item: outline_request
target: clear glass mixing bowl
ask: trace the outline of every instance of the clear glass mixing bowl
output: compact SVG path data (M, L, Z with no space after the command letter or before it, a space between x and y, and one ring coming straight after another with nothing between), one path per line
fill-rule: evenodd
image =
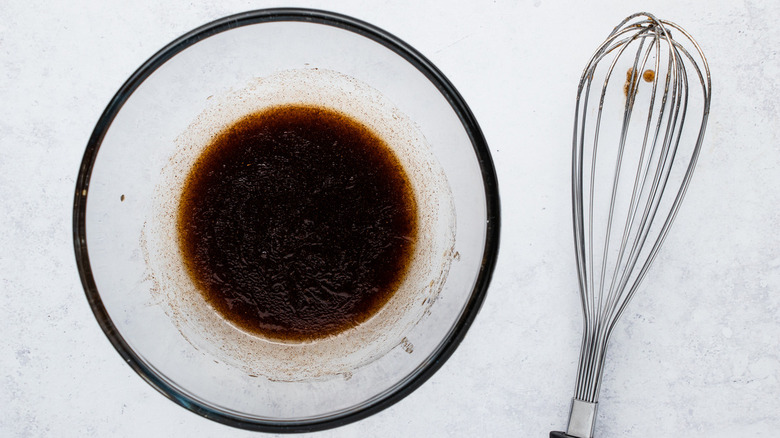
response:
M273 432L308 431L333 427L363 418L400 400L428 379L446 360L461 341L483 302L498 252L499 202L496 176L486 143L470 110L450 82L422 55L390 34L355 19L327 12L297 9L271 9L244 13L220 19L186 34L159 51L127 80L106 108L89 141L78 176L74 207L74 243L80 277L97 321L122 357L142 378L174 402L209 419L242 428ZM178 255L172 217L180 180L212 131L251 110L285 101L303 101L332 106L354 115L391 140L391 147L408 160L421 208L425 252L416 255L419 276L409 280L402 299L348 334L301 345L270 342L242 332L219 318L188 285Z

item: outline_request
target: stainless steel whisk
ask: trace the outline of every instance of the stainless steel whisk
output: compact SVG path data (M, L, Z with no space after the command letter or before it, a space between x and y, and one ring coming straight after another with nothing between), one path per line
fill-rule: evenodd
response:
M687 190L702 144L710 107L710 74L707 62L698 44L680 26L645 13L637 13L624 19L598 48L583 72L578 88L573 138L572 189L574 238L583 316L583 334L575 392L572 402L567 432L551 432L550 437L592 438L608 342L617 322L640 285L666 236Z

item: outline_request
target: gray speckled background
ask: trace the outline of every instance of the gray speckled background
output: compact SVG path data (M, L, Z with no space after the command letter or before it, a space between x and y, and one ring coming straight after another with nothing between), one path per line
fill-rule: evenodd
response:
M575 374L580 322L570 225L569 169L570 135L577 79L592 50L622 17L649 5L628 1L563 2L532 1L426 2L299 1L289 5L331 9L371 22L402 38L432 60L458 87L481 124L496 161L503 203L503 228L500 258L486 303L466 339L448 363L420 389L396 405L368 419L319 435L339 437L390 436L493 436L546 437L549 430L564 428ZM192 414L159 395L122 362L93 319L76 272L71 239L72 192L83 150L96 120L115 91L137 66L174 38L206 22L242 10L283 5L278 2L165 2L147 1L0 2L0 286L0 436L104 437L109 436L251 436ZM596 437L770 436L780 429L780 134L779 90L780 2L762 1L719 1L703 2L656 1L650 12L681 24L699 40L709 58L713 80L713 106L704 149L684 207L650 274L613 337L600 403Z

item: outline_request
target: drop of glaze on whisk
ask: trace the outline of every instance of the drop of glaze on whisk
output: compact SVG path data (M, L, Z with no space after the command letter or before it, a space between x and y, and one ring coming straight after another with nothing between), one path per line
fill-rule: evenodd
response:
M628 68L626 75L626 81L623 88L624 94L626 96L628 96L630 89L631 80L633 75L633 68ZM642 77L645 82L650 83L654 82L655 76L655 71L651 69L648 69L643 72Z

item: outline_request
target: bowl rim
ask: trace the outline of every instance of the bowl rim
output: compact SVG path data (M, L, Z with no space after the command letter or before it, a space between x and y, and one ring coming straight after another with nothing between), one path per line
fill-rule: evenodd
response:
M473 114L459 93L444 75L422 54L393 35L375 26L349 16L322 10L298 8L274 8L249 11L224 17L201 26L179 37L153 55L132 74L115 94L100 117L88 141L76 182L73 212L73 234L76 263L87 300L99 325L118 353L131 368L152 387L175 403L203 417L234 427L262 432L283 433L311 432L337 427L363 419L396 403L411 393L431 377L455 351L475 318L485 298L498 255L500 223L500 203L496 173L487 143ZM86 239L86 205L91 174L101 143L113 120L132 93L159 67L180 52L206 38L242 26L281 21L305 22L336 27L355 33L385 46L414 66L442 93L460 120L470 139L481 170L486 198L486 230L484 254L476 282L462 313L448 335L416 371L402 379L403 383L396 386L371 402L344 411L304 420L262 420L249 418L212 408L174 385L141 360L123 338L109 316L103 304L91 270Z

